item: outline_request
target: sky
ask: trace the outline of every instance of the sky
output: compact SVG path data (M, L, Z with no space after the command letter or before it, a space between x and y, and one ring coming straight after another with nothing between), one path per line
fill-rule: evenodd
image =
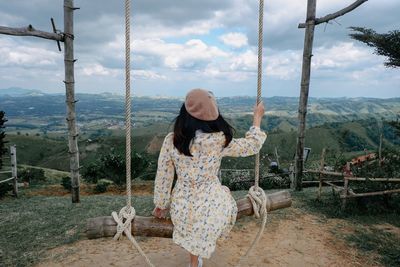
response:
M217 97L230 96L256 96L258 21L258 0L132 0L131 24L132 93L139 96L173 96L182 97L190 88L205 88L213 91ZM369 0L355 10L327 24L321 24L316 27L313 52L310 91L311 97L375 97L384 98L400 96L400 69L385 68L383 64L385 58L374 54L373 49L350 38L348 26L359 26L370 28L382 33L400 28L400 0ZM75 25L75 56L78 60L75 65L76 93L124 93L124 0L74 0L76 6L81 8L74 13ZM263 96L299 96L304 30L296 26L305 19L307 0L265 0L263 63ZM63 52L58 52L56 42L37 38L0 35L0 88L17 87L41 90L48 93L64 93L64 71ZM21 27L31 24L37 29L51 31L50 17L54 17L58 30L63 28L63 0L16 0L12 1L0 1L0 26ZM317 0L317 18L350 5L354 0Z

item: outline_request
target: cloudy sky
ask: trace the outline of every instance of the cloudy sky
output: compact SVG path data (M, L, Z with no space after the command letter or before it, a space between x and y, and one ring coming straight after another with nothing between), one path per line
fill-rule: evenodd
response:
M132 45L133 91L137 95L183 96L188 89L198 87L212 89L217 96L255 95L256 87L258 0L132 0ZM349 38L349 26L362 26L372 28L381 33L400 28L400 0L369 0L359 8L329 24L319 25L315 33L310 96L319 97L400 97L400 69L388 69L383 66L384 58L373 54L373 50ZM76 91L92 93L107 92L122 94L124 89L124 19L123 0L75 0L75 5L82 8L75 12L75 55L78 60L76 64ZM299 96L301 62L304 30L297 28L298 23L304 21L307 0L271 0L265 2L263 96ZM57 51L56 42L30 37L17 37L0 35L0 88L19 87L42 90L50 93L65 92L62 81L64 76L63 54ZM0 1L0 26L21 27L30 24L39 29L51 32L50 17L54 17L58 28L63 28L62 0L16 0L12 1ZM354 0L317 0L317 17L334 12L350 4Z

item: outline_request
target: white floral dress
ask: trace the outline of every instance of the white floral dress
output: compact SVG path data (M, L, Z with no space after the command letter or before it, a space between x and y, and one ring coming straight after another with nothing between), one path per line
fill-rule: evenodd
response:
M266 134L258 127L252 126L243 138L233 139L225 149L225 137L223 132L207 133L197 132L191 143L190 150L193 157L186 156L178 151L173 144L173 133L169 133L165 138L160 153L154 191L154 205L162 209L170 208L171 219L174 225L173 241L194 255L209 258L215 249L217 239L221 237L227 237L236 220L237 210L236 202L231 195L221 184L218 177L222 156L243 157L256 154L261 148L266 138ZM173 190L171 191L175 170L178 178Z

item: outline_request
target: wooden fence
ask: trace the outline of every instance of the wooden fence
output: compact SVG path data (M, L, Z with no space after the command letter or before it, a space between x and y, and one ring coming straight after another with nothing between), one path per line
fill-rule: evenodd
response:
M10 183L11 180L13 183L13 190L14 196L18 197L18 184L17 165L16 146L17 145L12 145L14 146L10 146L10 158L9 156L11 163L11 170L4 171L0 171L0 174L7 174L11 173L11 177L9 177L3 180L0 180L0 184L5 183Z
M317 175L318 179L319 187L317 199L321 199L321 191L324 184L332 187L333 193L337 192L342 200L342 209L344 209L349 198L362 197L400 193L400 189L395 189L372 192L356 193L350 188L349 183L351 181L362 181L390 183L396 183L400 182L400 178L395 178L355 177L351 176L345 172L338 172L326 171L324 170L325 160L325 149L323 149L321 157L320 166L319 170L305 170L304 173L312 173ZM344 186L337 185L337 183L342 183ZM302 181L306 183L311 181Z

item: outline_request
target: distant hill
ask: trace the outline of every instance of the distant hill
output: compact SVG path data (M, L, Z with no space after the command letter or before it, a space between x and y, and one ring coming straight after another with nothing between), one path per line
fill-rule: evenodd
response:
M400 112L400 98L379 99L377 98L309 98L308 114L318 115L318 114L329 117L336 117L350 116L353 118L376 116L388 117L396 117ZM0 106L9 116L18 116L24 114L29 114L33 116L40 116L65 115L65 96L61 94L45 94L38 90L34 90L18 88L9 88L7 89L0 89ZM99 115L112 116L123 115L124 109L124 99L122 95L105 94L77 94L76 97L79 101L76 105L78 114L89 115L94 113ZM132 100L133 112L163 112L175 117L184 99L170 98L135 97ZM297 117L298 103L298 98L292 97L272 97L263 99L266 105L267 115L290 117ZM247 114L251 114L255 101L255 97L224 97L217 100L222 113L232 116L242 116Z
M27 97L28 96L43 96L45 95L42 91L34 89L27 89L16 87L8 87L10 88L0 89L0 96L20 97L23 96Z

